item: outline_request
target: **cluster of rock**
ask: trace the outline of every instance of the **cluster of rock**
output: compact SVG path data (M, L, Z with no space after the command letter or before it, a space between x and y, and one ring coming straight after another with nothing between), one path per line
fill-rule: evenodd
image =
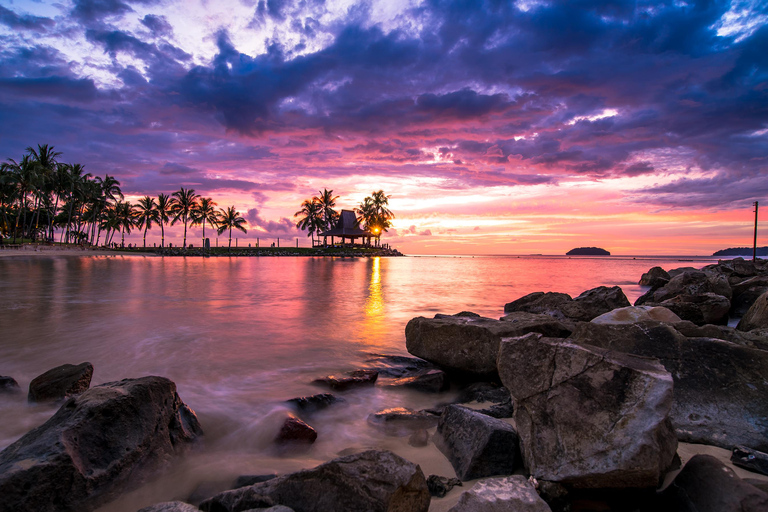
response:
M418 411L397 407L371 412L368 424L390 436L408 436L413 447L434 443L451 464L458 478L424 474L420 467L386 450L370 450L336 458L314 468L284 475L244 475L227 491L184 502L160 503L139 512L232 512L267 509L273 512L346 510L427 512L432 496L441 497L463 481L477 480L449 512L520 510L538 512L579 510L768 511L768 493L761 483L741 479L714 457L694 456L666 488L657 491L668 472L679 469L678 440L732 448L734 465L768 475L768 270L767 263L733 260L701 269L651 270L640 281L650 289L632 307L619 287L597 287L574 298L560 293L533 293L507 304L498 321L468 312L410 320L406 328L406 347L414 357L373 355L366 368L313 381L339 394L374 386L403 387L438 396L450 387L461 389L456 402ZM92 510L130 488L188 449L203 434L195 414L179 398L172 381L155 376L89 387L94 367L87 363L54 368L31 382L29 400L64 400L57 414L0 453L0 510ZM315 415L346 400L337 394L323 393L286 400L288 413L274 439L278 450L306 450L322 434L310 425ZM20 392L15 380L0 376L0 392ZM738 328L727 327L728 316L744 314ZM491 402L485 410L466 407L468 402Z

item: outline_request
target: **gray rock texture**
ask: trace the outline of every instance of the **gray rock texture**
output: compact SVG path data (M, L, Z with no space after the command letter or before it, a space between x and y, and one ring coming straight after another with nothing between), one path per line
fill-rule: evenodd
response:
M457 405L447 406L440 418L434 440L435 445L448 458L461 481L490 476L510 474L518 467L522 466L519 453L519 441L517 433L511 425L503 421Z
M732 450L731 462L735 465L751 471L765 475L768 475L768 454L742 446L737 446Z
M351 511L390 512L425 512L429 509L430 495L424 475L418 466L388 451L372 450L338 458L311 469L289 474L255 485L225 492L203 502L199 508L208 512L239 512L259 507L283 505L302 512Z
M85 362L78 365L65 364L47 371L30 382L28 398L30 402L41 402L62 400L68 397L82 393L89 388L94 369L91 363Z
M674 395L671 418L680 440L695 443L711 444L729 449L736 445L744 445L763 451L768 450L768 387L768 352L712 338L686 338L670 325L654 322L642 322L630 325L601 325L586 323L580 325L570 339L575 342L648 357L657 357L674 378Z
M768 328L768 291L759 296L738 323L737 329L743 331L749 331L761 328Z
M171 501L157 504L142 508L137 512L200 512L198 508L190 504L179 501Z
M628 307L618 308L603 314L591 320L592 323L610 325L614 325L631 324L643 321L658 321L668 323L673 323L680 322L682 319L666 307L642 306L630 306Z
M522 475L481 479L470 490L462 493L457 504L448 512L551 512L550 508L538 494L532 484Z
M648 272L643 274L638 284L642 286L650 286L656 288L660 287L668 283L671 277L663 268L657 266L650 269Z
M711 293L722 296L730 301L732 297L732 291L727 277L722 273L715 271L703 271L691 269L680 272L674 275L667 284L659 288L653 288L636 300L634 305L638 306L648 303L653 303L657 304L680 295L700 295L706 293Z
M711 293L704 293L696 295L681 294L669 299L662 301L659 305L670 310L683 320L690 321L697 325L715 324L716 325L726 325L728 322L731 303L726 297ZM656 305L652 303L645 303L648 305Z
M545 293L541 292L532 293L505 305L505 313L518 312L524 312L547 315L559 319L569 321L589 321L600 315L617 308L626 307L631 305L619 286L609 287L601 286L587 291L572 299L568 294L549 292Z
M526 470L536 478L564 483L583 488L630 488L655 487L671 463L676 451L677 440L668 416L672 403L673 380L671 376L657 360L581 345L528 333L528 335L502 341L498 363L501 380L509 390L515 403L514 415Z
M166 465L173 457L181 453L203 433L195 415L180 399L173 381L160 377L145 377L100 385L66 401L50 420L28 433L0 453L0 510L19 512L57 512L63 510L90 511L128 488L138 486L145 475Z

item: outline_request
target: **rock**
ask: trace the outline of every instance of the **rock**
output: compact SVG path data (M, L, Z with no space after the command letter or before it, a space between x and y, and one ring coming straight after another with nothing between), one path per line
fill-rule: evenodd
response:
M674 378L674 398L670 417L680 440L693 443L710 444L730 449L735 445L746 445L762 451L768 450L768 383L765 378L768 373L768 352L712 338L687 338L669 325L656 322L643 322L630 325L601 325L590 323L581 324L569 340L577 343L596 346L642 356L658 358Z
M185 502L177 501L171 501L157 504L142 508L137 512L200 512L198 508Z
M462 486L462 481L456 478L452 478L435 475L430 475L427 479L428 488L431 496L442 498L455 486Z
M507 314L499 319L502 321L510 322L516 325L521 333L537 332L549 337L568 337L573 330L571 322L562 322L549 315L530 313L522 311L517 311Z
M510 395L508 390L499 384L492 382L475 382L463 389L455 403L482 402L504 403L510 399Z
M5 393L16 393L20 391L20 388L18 382L10 376L0 376L0 394Z
M746 314L742 317L737 326L737 329L741 331L749 331L760 328L768 328L768 292L765 292L756 299L754 303L749 309Z
M695 270L686 270L674 275L672 270L669 274L673 276L667 284L657 289L652 289L637 300L634 305L638 306L648 303L659 304L666 300L682 295L689 295L694 296L709 293L723 296L729 300L732 298L732 291L728 280L723 274L716 272L707 272Z
M570 512L571 506L570 494L567 488L563 485L556 482L552 482L544 480L539 480L537 483L537 491L539 495L547 504L553 512Z
M642 286L649 286L656 288L663 286L672 278L663 268L657 266L652 268L646 273L643 274L638 284Z
M510 398L505 402L499 404L495 404L487 408L481 409L477 409L476 412L484 414L496 418L500 419L505 418L512 418L514 413L514 405Z
M698 326L691 322L687 321L680 321L671 325L679 332L689 338L712 338L722 340L752 348L756 348L762 350L768 350L768 335L758 330L745 332L737 330L731 327L722 325L708 325Z
M396 379L388 383L389 386L396 387L403 387L429 393L439 393L449 390L450 383L445 373L440 370L430 370L425 373L418 375Z
M314 443L317 438L317 433L315 429L300 419L289 415L284 422L274 441L279 444L304 444L308 445Z
M731 316L743 317L759 296L768 291L768 276L756 276L744 280L732 285L733 296L731 308Z
M534 487L525 477L518 475L484 479L479 481L469 490L462 493L457 504L448 511L451 512L505 512L509 511L522 512L552 512L544 500L538 495Z
M332 405L347 402L342 398L329 393L322 393L309 396L293 398L285 401L302 413L311 414L324 409Z
M271 507L265 508L258 508L250 509L245 512L295 512L292 508L281 505L276 505Z
M630 324L650 320L668 323L674 323L682 321L678 316L666 307L642 306L631 306L629 307L618 308L603 314L591 320L592 323L600 324L613 325Z
M432 363L419 358L395 355L377 354L371 354L374 356L366 361L372 363L381 376L398 378L403 377L408 377L422 374L430 370L436 369Z
M368 423L373 426L391 436L402 436L411 434L413 431L430 428L434 427L438 422L438 417L423 411L415 411L407 408L399 407L386 409L373 413L368 416Z
M29 388L28 401L33 402L40 402L61 400L81 393L89 388L93 372L93 367L91 363L86 362L78 365L65 364L47 371L31 381Z
M768 481L752 478L743 478L743 482L747 483L755 487L764 492L768 493Z
M363 369L350 372L345 376L339 376L331 375L312 381L316 384L325 385L337 391L344 391L352 388L370 386L374 385L378 376L378 372L374 370L368 370Z
M560 325L551 321L534 323L503 321L479 317L466 317L446 316L448 317L430 319L419 317L410 320L406 327L406 347L409 353L433 363L444 369L481 378L496 376L496 358L501 337L518 336L539 328L549 330L552 325Z
M501 380L509 390L515 403L515 418L526 468L534 478L559 482L582 488L632 488L655 487L671 463L676 452L677 440L668 417L672 404L672 377L658 361L530 334L525 336L502 341L498 363Z
M730 460L735 465L760 474L768 475L768 454L742 446L737 446L733 448L732 456Z
M562 307L567 303L573 300L570 295L564 293L552 292L534 292L504 305L504 313L523 312L545 315L565 320L565 316L562 312Z
M388 451L369 450L364 452L334 459L312 469L299 471L248 487L232 490L218 495L202 503L200 507L205 512L238 512L261 506L284 505L303 512L321 512L339 510L381 512L391 511L414 512L425 512L429 509L430 497L425 477L418 466Z
M0 453L0 493L5 510L39 512L67 510L92 510L128 488L139 486L144 476L164 466L175 456L184 452L202 433L195 414L179 399L174 382L161 377L145 377L100 385L67 400L47 422L31 431Z
M550 292L546 293L540 292L532 293L505 305L505 312L524 312L547 315L561 320L580 321L589 321L602 314L617 308L630 306L629 302L619 286L609 287L601 286L584 292L573 300L568 294ZM539 332L530 330L526 332Z
M730 469L714 457L707 455L695 455L688 462L662 495L668 510L674 510L702 512L763 512L768 510L768 494L743 481Z
M698 325L713 324L727 325L731 305L729 300L723 296L710 293L703 293L698 295L693 295L681 294L669 299L662 301L660 305L670 310L683 320L688 320ZM649 305L655 305L652 303L646 303Z
M267 481L277 477L277 474L264 474L262 475L244 475L238 476L233 485L232 488L235 489Z
M434 439L435 444L451 463L461 481L495 475L510 474L521 464L518 445L518 435L513 427L505 422L460 406L449 405L440 417Z
M426 429L421 429L414 432L409 438L408 445L415 447L424 447L428 445L429 441L429 434Z

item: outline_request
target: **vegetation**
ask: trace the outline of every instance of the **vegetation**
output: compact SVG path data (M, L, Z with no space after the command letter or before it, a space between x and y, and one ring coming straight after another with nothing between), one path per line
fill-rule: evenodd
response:
M751 257L753 253L753 247L738 247L734 248L730 248L716 251L712 256L747 256ZM756 256L768 256L768 247L756 247Z
M12 243L43 240L54 242L56 228L61 231L59 242L99 245L103 232L105 245L111 245L116 233L120 232L121 246L125 246L125 236L135 228L142 229L145 248L147 231L158 224L161 229L161 247L165 247L164 226L181 222L185 225L182 247L186 247L187 225L202 225L204 240L206 225L219 229L219 234L229 228L231 246L231 232L233 228L245 232L245 219L232 207L216 211L214 199L202 197L192 189L181 188L170 195L161 193L157 197L143 196L136 205L125 200L118 180L108 174L103 178L85 172L84 165L59 162L60 152L55 151L53 146L40 145L28 148L20 160L9 159L0 165L0 235L12 238ZM331 208L335 198L329 193Z

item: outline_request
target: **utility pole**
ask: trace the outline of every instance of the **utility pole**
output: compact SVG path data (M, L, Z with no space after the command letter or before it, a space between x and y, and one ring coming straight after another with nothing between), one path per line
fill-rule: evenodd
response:
M753 248L753 262L755 262L756 258L757 236L758 211L758 201L754 202L755 211L754 209L755 215L754 235Z

